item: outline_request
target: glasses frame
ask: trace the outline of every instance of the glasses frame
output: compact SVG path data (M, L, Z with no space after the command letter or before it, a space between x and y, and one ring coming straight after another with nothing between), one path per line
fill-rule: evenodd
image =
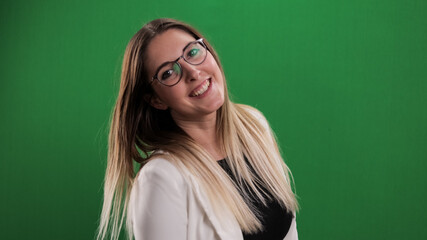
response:
M206 59L208 54L207 53L208 50L207 47L203 41L203 38L200 38L196 40L189 43L183 48L183 52L182 55L175 60L166 62L159 66L151 80L150 84L152 84L157 78L157 81L161 84L169 87L173 87L174 86L180 82L182 78L182 67L180 63L178 62L181 58L186 62L192 65L196 65L195 66L202 64ZM178 81L175 83L171 85L166 84L159 80L157 76L162 67L170 63L177 64L181 71L181 73ZM187 60L184 56L186 49L191 45L195 43L199 43L204 47L206 51L205 55L203 59L200 63L196 64L194 64L188 61Z

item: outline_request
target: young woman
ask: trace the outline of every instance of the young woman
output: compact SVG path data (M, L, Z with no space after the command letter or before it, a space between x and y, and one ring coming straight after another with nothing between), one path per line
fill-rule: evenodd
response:
M258 239L266 240L285 239L297 239L295 216L297 202L290 186L289 170L281 157L273 134L266 120L260 112L249 106L235 104L229 100L224 74L218 56L207 40L191 26L172 19L157 19L148 23L130 40L124 56L120 89L112 118L109 140L109 152L104 191L104 202L98 235L98 239L105 239L110 233L111 239L117 239L125 218L129 237L138 240L206 240L221 239L225 240ZM134 161L141 167L137 174L134 173Z

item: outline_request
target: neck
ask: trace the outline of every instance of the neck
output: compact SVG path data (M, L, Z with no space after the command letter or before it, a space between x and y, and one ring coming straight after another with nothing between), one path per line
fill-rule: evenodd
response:
M198 120L193 120L174 118L176 124L180 127L192 138L208 152L214 159L219 160L225 158L225 154L221 149L219 136L217 135L216 122L216 113L204 118L196 119Z

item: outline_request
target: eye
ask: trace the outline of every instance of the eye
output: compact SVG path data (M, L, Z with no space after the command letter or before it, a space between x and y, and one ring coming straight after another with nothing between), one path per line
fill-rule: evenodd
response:
M175 63L171 63L173 64L171 65L164 66L166 67L160 71L160 80L162 81L166 81L170 79L174 79L175 77L180 75L181 71L179 65Z
M190 58L197 56L199 54L200 50L199 48L195 48L191 49L187 54L187 57Z
M166 80L171 77L172 74L173 76L173 71L174 70L170 69L165 71L161 74L161 80Z

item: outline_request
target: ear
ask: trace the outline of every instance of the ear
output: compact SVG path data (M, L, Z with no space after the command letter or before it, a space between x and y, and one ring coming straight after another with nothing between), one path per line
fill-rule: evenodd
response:
M154 95L150 97L144 97L147 102L153 107L160 110L167 110L168 108L168 107L158 96Z

